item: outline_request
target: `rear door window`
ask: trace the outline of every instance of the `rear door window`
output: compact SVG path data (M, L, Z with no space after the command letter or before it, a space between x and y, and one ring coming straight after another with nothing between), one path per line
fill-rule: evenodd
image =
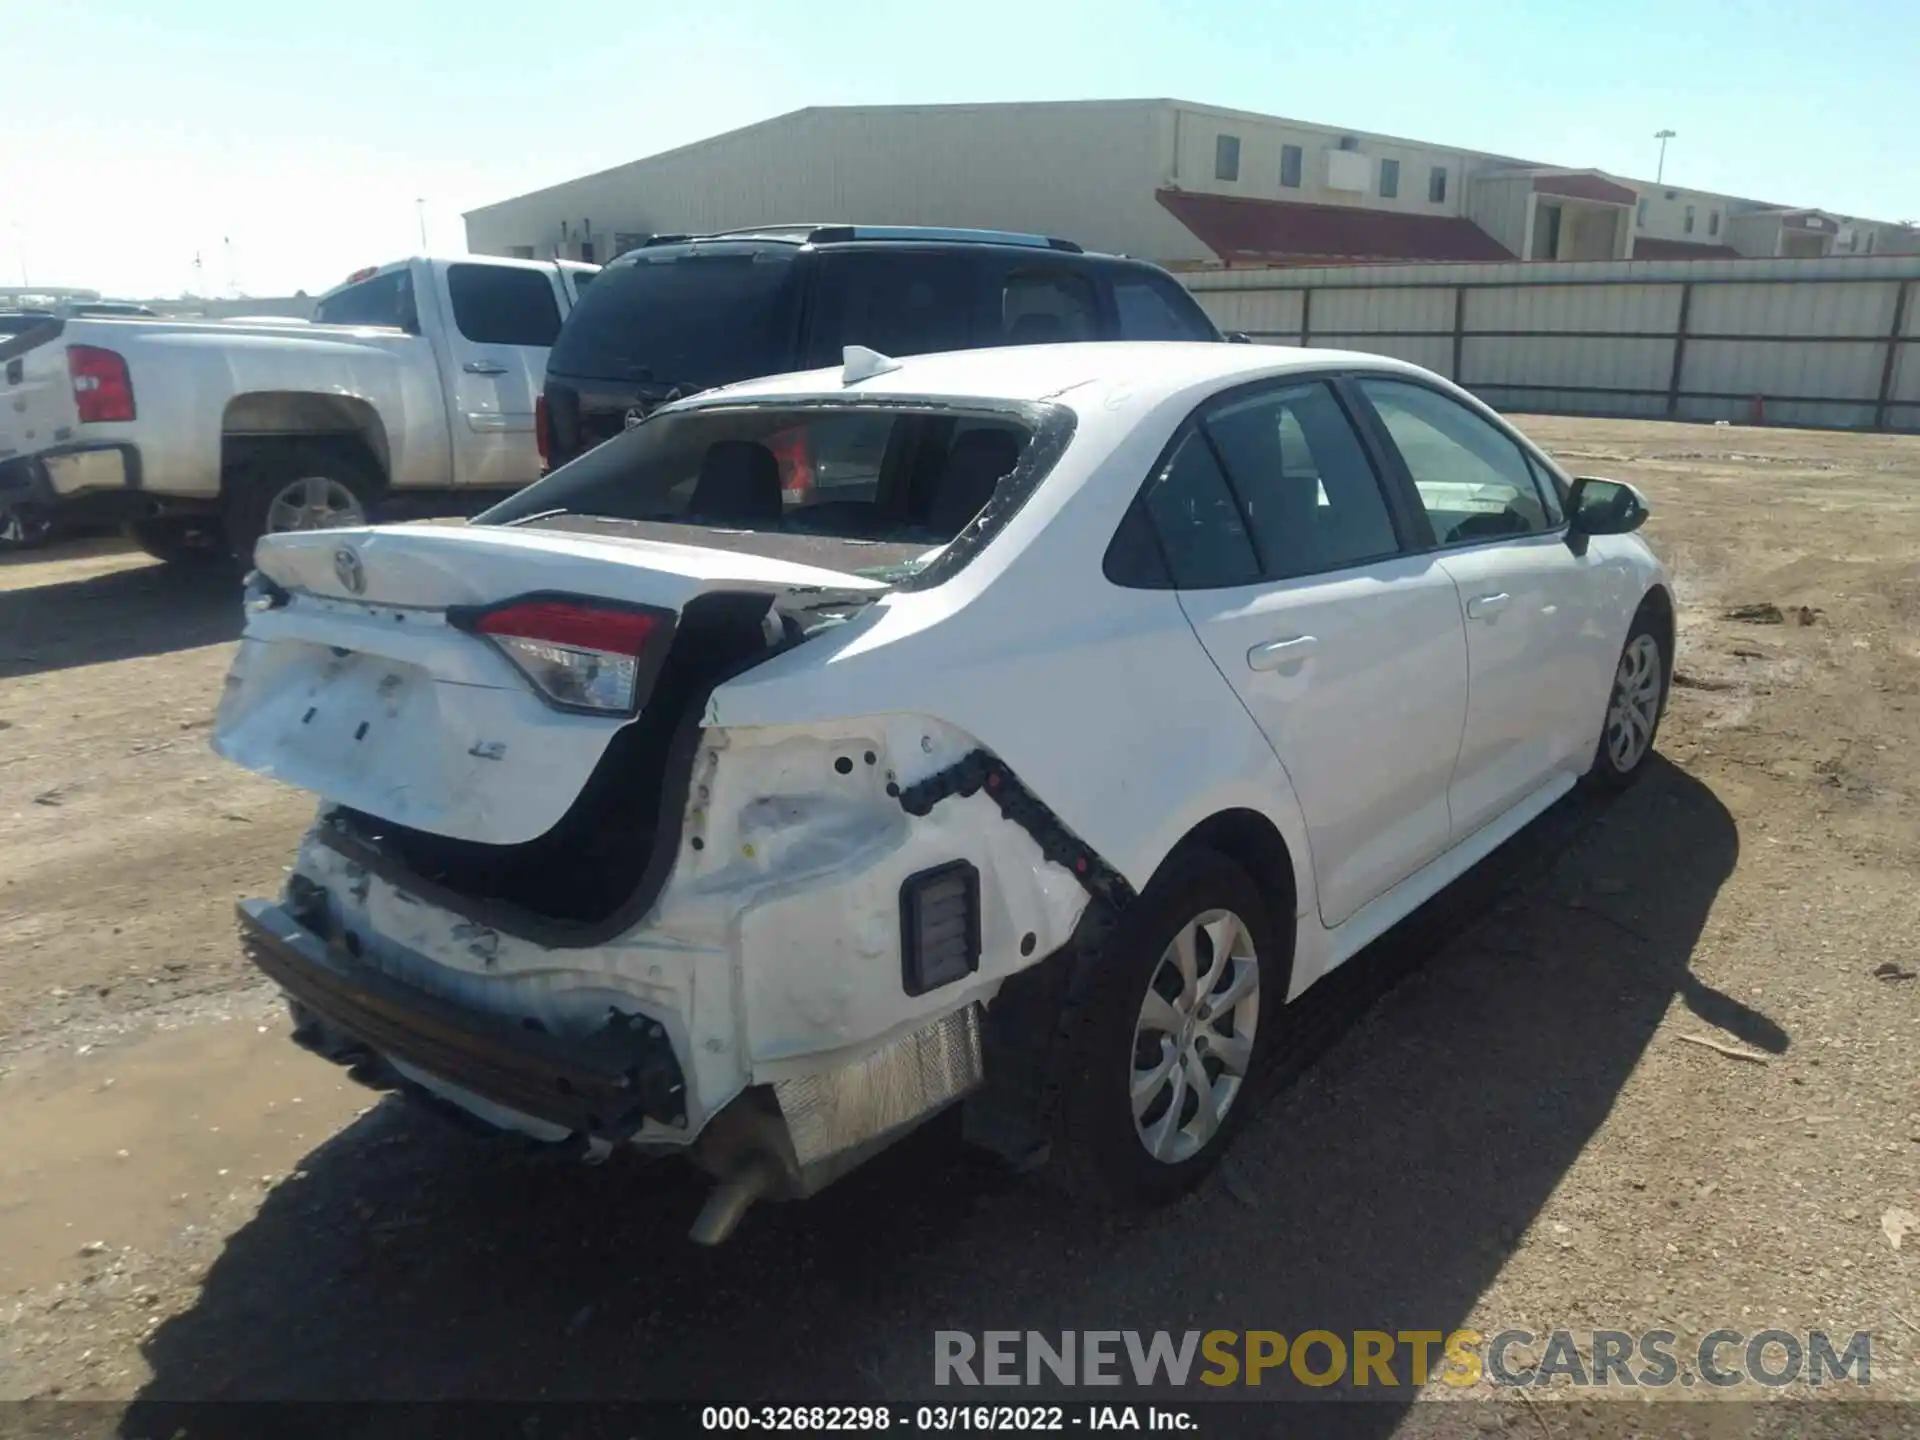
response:
M969 348L976 343L970 322L972 276L965 259L954 254L909 251L823 251L816 254L806 350L807 364L821 366L839 363L846 345L860 345L891 357Z
M1336 571L1397 553L1398 545L1382 487L1346 415L1326 384L1315 382L1257 394L1222 404L1208 412L1203 424L1247 517L1265 578L1276 580Z
M1122 340L1213 341L1219 337L1197 304L1174 282L1145 274L1121 273L1114 275L1113 292Z
M475 264L455 264L448 268L447 279L455 325L464 338L478 344L539 347L551 346L560 329L561 318L551 282L544 271Z
M998 333L994 344L1021 345L1088 341L1102 338L1096 289L1085 274L1063 267L1017 267L1003 271L998 288Z
M796 250L790 246L643 249L600 271L562 328L549 360L550 374L695 390L792 369L793 298L790 284Z
M1180 589L1232 588L1256 583L1261 570L1241 510L1206 438L1197 428L1188 434L1164 469L1147 484L1138 503L1149 518L1172 585ZM1115 576L1119 584L1141 584L1140 580Z

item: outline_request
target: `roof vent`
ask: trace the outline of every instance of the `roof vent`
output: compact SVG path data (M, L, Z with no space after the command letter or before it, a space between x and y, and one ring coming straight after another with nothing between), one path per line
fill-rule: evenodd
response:
M898 370L904 367L900 361L865 347L856 345L844 346L842 382L843 386L855 384L878 375Z

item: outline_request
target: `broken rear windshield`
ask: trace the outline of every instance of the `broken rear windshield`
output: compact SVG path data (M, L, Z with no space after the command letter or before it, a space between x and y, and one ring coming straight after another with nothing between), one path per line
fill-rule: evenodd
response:
M633 430L587 453L477 518L477 523L621 533L770 555L834 569L902 578L923 570L965 530L972 546L957 547L949 572L1030 492L1057 455L1071 416L1050 407L978 408L871 403L862 405L716 406L658 413Z

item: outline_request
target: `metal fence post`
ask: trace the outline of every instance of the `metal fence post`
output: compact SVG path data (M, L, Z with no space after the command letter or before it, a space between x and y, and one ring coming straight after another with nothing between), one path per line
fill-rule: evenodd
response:
M1691 298L1694 287L1690 281L1682 284L1680 304L1675 334L1671 370L1666 403L1666 416L1671 419L1677 415L1680 395Z
M1462 375L1464 332L1464 308L1466 289L1465 285L1457 285L1454 290L1453 329L1450 379L1456 384L1466 388Z
M1302 287L1302 308L1300 326L1300 348L1307 348L1310 340L1310 321L1313 292L1311 287Z
M1897 286L1892 321L1888 335L1874 411L1873 427L1877 430L1888 429L1888 416L1897 359L1912 282L1903 279Z

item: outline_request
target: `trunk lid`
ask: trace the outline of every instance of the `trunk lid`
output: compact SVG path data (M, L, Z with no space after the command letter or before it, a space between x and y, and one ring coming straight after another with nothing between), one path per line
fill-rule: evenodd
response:
M718 592L766 594L771 603L872 599L885 585L840 572L738 551L659 540L482 526L420 525L274 535L260 542L244 633L220 703L212 745L225 759L348 807L431 834L491 845L521 844L551 830L584 787L614 736L646 710L649 676L643 656L632 709L587 714L550 703L502 648L474 630L470 616L530 597L563 597L594 606L650 612L668 630L697 596Z

